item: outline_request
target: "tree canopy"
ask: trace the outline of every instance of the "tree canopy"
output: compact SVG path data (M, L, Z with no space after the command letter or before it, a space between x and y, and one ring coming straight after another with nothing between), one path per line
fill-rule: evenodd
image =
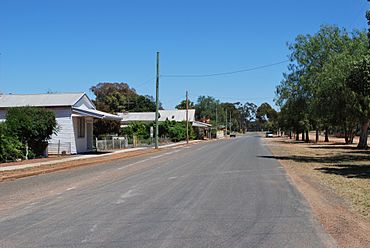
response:
M349 85L351 70L359 59L368 53L368 40L365 32L356 30L351 33L336 26L322 26L317 33L297 36L294 43L289 44L291 64L288 67L288 73L283 73L283 79L277 87L275 101L281 110L281 116L279 116L279 124L286 130L292 130L297 133L306 132L307 139L309 130L313 128L317 130L324 129L326 134L331 130L335 130L344 134L347 143L352 142L354 134L356 133L358 124L360 120L357 109L361 108L361 95L357 94L355 88ZM359 80L352 77L354 82ZM366 71L365 67L361 69ZM358 69L355 73L359 73ZM359 87L364 90L362 86Z
M175 108L180 110L182 109L186 109L186 100L182 100L179 104L175 106ZM195 104L192 101L188 100L188 107L189 109L193 109L195 108Z
M40 108L27 106L25 107L16 107L8 109L5 123L7 132L15 137L23 144L29 146L31 152L36 156L42 155L46 147L46 141L51 138L52 134L57 133L58 129L56 120L54 112L43 108Z
M117 83L103 82L105 83L99 83L95 86L92 86L90 90L94 93L95 97L93 101L97 108L99 110L115 114L121 112L151 112L155 111L156 107L155 101L152 96L143 95L139 95L134 88L128 87L130 86L126 83L119 82ZM119 121L96 120L94 123L94 134L97 136L102 134L119 133L121 132L121 125Z

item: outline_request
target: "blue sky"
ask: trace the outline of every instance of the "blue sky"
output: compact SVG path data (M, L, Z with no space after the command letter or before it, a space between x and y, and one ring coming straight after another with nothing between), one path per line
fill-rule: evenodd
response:
M363 29L367 27L364 14L368 6L366 0L307 0L303 1L291 0L272 1L226 0L159 0L155 1L145 0L88 0L43 0L0 0L0 91L7 93L85 92L91 96L90 87L100 82L126 82L141 94L155 95L155 62L157 50L161 53L161 74L204 74L245 69L286 60L289 52L285 43L293 41L296 35L316 32L322 24L334 24L351 30L355 28ZM237 102L273 103L275 86L279 83L286 68L286 64L238 74L204 78L160 78L160 98L165 108L172 108L184 98L185 90L189 91L190 99L194 101L200 95L214 96L222 101Z

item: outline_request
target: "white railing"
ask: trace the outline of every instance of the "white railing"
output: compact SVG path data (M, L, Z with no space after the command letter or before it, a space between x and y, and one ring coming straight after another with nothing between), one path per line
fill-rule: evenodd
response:
M71 153L71 143L69 142L60 142L60 140L56 142L50 142L48 143L47 152L48 155L70 155Z
M97 151L112 150L119 149L128 148L128 140L124 137L112 137L111 139L107 139L99 140L96 138L95 143Z

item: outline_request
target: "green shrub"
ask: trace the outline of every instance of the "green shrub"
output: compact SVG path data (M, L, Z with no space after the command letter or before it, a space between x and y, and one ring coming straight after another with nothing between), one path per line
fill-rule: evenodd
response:
M186 121L182 122L170 121L167 120L159 123L159 137L165 137L169 138L175 142L187 139L186 138ZM148 139L150 136L150 128L152 125L155 130L155 123L132 123L122 129L122 133L130 137L133 135L137 136L140 139ZM195 135L192 127L190 122L189 124L189 139L194 139Z
M167 137L171 139L172 141L176 142L187 139L186 138L186 123L185 121L181 122L171 121L165 121L165 122L159 124L159 134ZM191 123L189 123L189 139L194 139L194 134L192 126L191 128Z
M133 135L137 136L140 139L148 139L150 135L150 124L138 122L139 123L134 122L136 123L131 123L131 124L123 128L122 129L122 134L125 135L129 136L131 137Z
M7 111L6 120L6 126L9 134L15 137L23 144L28 144L30 157L36 157L42 155L47 145L46 142L50 139L52 135L58 131L54 112L43 108L33 107L27 106L25 107L17 107L11 108Z
M23 158L23 152L24 148L22 144L16 137L12 136L11 135L8 131L5 123L0 123L0 162L3 162L14 161L19 158Z

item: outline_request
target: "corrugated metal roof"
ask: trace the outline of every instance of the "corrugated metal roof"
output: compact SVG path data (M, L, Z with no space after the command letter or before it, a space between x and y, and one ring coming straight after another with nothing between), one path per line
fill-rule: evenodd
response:
M60 106L72 106L80 99L86 94L84 93L53 93L49 94L8 94L0 95L0 108L18 107L25 106L51 107Z
M159 112L160 116L159 121L163 121L168 120L173 121L171 120L180 121L186 121L186 110L160 110ZM188 121L194 121L195 111L195 109L189 109L188 112Z
M207 123L196 121L195 120L192 124L193 127L200 127L204 128L211 127L212 125Z
M143 121L154 121L155 119L155 112L128 112L124 113L118 113L118 115L122 117L122 121L124 122ZM176 121L180 122L181 121L186 121L186 110L159 110L160 118L159 116L159 121L166 121L164 120ZM189 109L188 112L188 120L193 123L195 114L195 109Z
M121 117L117 115L115 115L97 110L93 109L71 108L73 109L73 113L76 113L85 116L89 116L101 119L112 120L120 121L121 119Z
M123 113L118 113L119 116L122 117L122 121L125 122L142 121L154 121L155 119L155 112L127 112Z

